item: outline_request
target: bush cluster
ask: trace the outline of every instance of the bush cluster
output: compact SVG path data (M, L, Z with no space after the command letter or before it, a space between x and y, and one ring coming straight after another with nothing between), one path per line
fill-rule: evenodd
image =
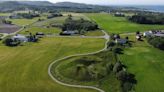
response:
M51 18L63 16L61 13L52 13L51 15L47 16L47 19L51 19Z
M154 37L148 36L147 39L148 43L149 43L155 47L156 48L160 48L158 49L164 50L164 37Z
M86 31L98 29L98 25L96 23L86 20L82 19L78 20L73 20L70 16L69 19L68 17L63 25L62 29L63 31L72 30L70 31L79 30L85 30Z

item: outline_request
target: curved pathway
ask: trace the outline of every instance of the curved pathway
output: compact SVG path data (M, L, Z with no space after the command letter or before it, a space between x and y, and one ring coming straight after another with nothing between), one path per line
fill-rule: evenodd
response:
M51 68L53 65L54 64L59 61L72 57L79 56L90 55L98 53L103 51L107 49L107 44L109 41L110 36L103 30L102 31L105 35L100 38L104 37L102 38L106 39L105 46L103 49L95 52L83 54L78 54L67 56L63 58L56 60L51 63L48 68L48 74L53 80L54 81L58 83L59 84L70 87L81 88L92 89L96 90L100 92L105 92L105 91L99 88L91 86L76 85L75 85L64 83L60 81L53 76L51 72ZM83 38L85 38L84 36Z

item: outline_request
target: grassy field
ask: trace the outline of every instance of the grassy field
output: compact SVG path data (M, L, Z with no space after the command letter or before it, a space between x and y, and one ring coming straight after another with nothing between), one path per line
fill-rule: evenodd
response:
M0 16L9 16L11 14L9 13L0 13Z
M94 30L96 31L89 31L84 34L86 36L104 36L104 33L103 32L99 30Z
M39 17L38 17L31 19L6 19L12 21L12 23L19 26L23 26L31 24L38 21L38 19L46 19L46 16L42 15Z
M115 17L109 14L103 13L95 13L97 14L93 13L92 14L90 13L88 14L84 14L93 20L94 21L98 23L100 27L109 32L110 33L120 33L131 32L142 31L146 31L152 29L164 29L164 26L162 25L143 25L130 22L125 18L123 17Z
M51 24L62 25L69 14L71 14L73 19L77 20L78 19L84 18L84 19L88 20L89 18L82 14L76 13L61 13L64 15L61 17L57 17L49 19L47 19L43 21L35 23L33 26L49 26Z
M49 77L47 72L49 64L56 59L66 56L78 53L83 53L92 52L97 50L103 48L105 40L101 39L77 38L76 39L72 38L43 38L42 40L37 43L27 43L23 46L13 47L7 47L0 44L0 53L4 53L0 55L0 91L3 92L78 92L95 92L95 90L84 89L76 88L72 88L64 86L62 86L56 83ZM95 43L100 43L98 44Z
M56 28L51 28L53 27L49 28L35 27L29 27L31 28L27 28L19 32L19 34L26 34L26 35L30 33L35 34L37 32L43 32L45 34L56 34L54 33L59 34L61 30L62 29Z
M39 19L37 18L33 18L35 19L7 19L13 22L12 23L19 26L23 26L34 23L35 22Z
M66 18L65 16L61 17L57 17L49 19L46 19L46 20L35 23L33 26L40 26L38 27L43 26L49 26L51 24L63 24Z
M144 42L135 42L135 37L134 35L130 35L132 36L128 36L136 43L134 43L132 48L129 48L124 50L124 54L120 56L120 58L123 62L124 64L128 66L128 71L135 74L136 76L137 82L138 80L135 90L136 88L136 92L164 92L164 86L163 88L164 78L164 61L163 56L164 58L164 52L155 48L151 46L144 40Z

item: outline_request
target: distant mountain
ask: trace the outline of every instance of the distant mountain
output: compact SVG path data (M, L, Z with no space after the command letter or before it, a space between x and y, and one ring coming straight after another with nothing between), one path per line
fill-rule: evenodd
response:
M95 12L104 11L108 11L112 8L111 7L105 6L95 5L87 4L79 3L65 2L53 3L46 1L13 1L3 0L3 1L1 0L0 3L0 11L6 11L19 10L23 10L27 8L29 9L42 10L47 11L51 10L60 11L66 11L81 12Z
M7 0L1 0L0 2L1 6L2 4L7 5L15 5L13 4L20 5L24 5L37 6L54 6L54 4L50 2L46 1L21 1Z
M91 8L95 5L92 5L80 3L66 2L57 2L59 3L55 3L54 5L60 7L71 7L84 8Z
M54 6L54 4L50 2L46 1L20 1L17 3L28 5L41 6Z

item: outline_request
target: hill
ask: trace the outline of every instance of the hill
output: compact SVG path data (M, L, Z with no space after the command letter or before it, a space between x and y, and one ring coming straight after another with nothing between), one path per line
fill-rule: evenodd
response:
M31 9L40 10L46 10L44 11L50 10L65 11L83 12L95 12L104 11L108 11L112 8L107 6L93 5L80 3L64 2L54 3L56 4L46 1L10 1L2 0L4 1L0 1L0 11L6 11L19 10L23 10L27 8Z

